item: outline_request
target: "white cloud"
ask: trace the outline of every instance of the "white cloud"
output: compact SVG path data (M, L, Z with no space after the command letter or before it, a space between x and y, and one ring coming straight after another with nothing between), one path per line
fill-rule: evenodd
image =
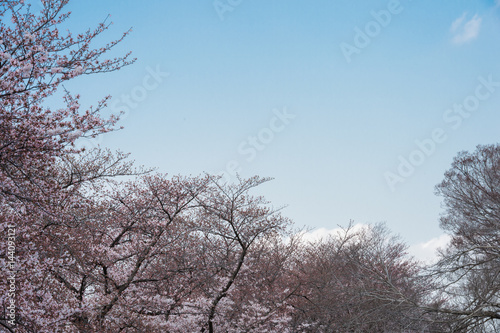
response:
M467 14L468 13L464 12L461 17L457 18L452 24L450 28L450 31L453 33L455 33L457 30L462 24ZM500 1L500 0L496 0L499 1Z
M409 246L408 250L408 254L425 263L430 264L436 262L438 258L437 253L437 249L443 249L450 243L451 238L448 234L443 234L438 237L433 238L427 241ZM321 240L326 240L330 236L338 237L345 234L345 230L341 228L328 229L324 228L321 228L310 231L301 233L301 239L306 242L313 242ZM352 231L356 232L370 227L366 224L356 224L352 227Z
M339 228L330 229L322 228L317 229L306 232L301 232L301 240L308 242L313 242L321 240L326 240L330 236L336 236L345 235L345 230L339 227ZM368 225L362 224L356 224L352 227L351 231L356 232L368 227Z
M479 34L480 28L481 28L482 18L475 14L470 20L466 21L467 12L455 20L451 25L450 30L454 35L452 39L453 43L458 44L462 44L470 41L476 38Z
M436 251L440 248L445 248L449 243L451 238L448 234L444 234L440 236L432 239L426 242L415 244L409 247L409 253L414 256L418 260L420 260L424 262L429 263L435 262L438 258Z

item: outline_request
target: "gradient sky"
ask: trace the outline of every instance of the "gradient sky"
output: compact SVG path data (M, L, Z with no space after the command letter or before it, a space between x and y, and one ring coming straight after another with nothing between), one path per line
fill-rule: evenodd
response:
M74 32L94 26L111 14L112 26L95 45L115 38L132 26L133 31L114 52L120 54L130 50L138 59L136 63L115 73L86 77L67 84L71 92L80 93L84 102L90 104L110 93L113 97L111 111L126 110L121 124L125 129L105 136L97 142L80 142L86 145L98 144L131 153L136 162L170 174L197 175L204 172L219 173L236 165L244 177L255 175L274 177L273 181L258 190L277 206L288 205L283 214L294 220L297 226L332 229L353 220L357 223L386 222L387 226L409 244L424 243L443 234L439 227L440 199L434 195L434 186L441 181L454 156L461 150L473 150L477 144L499 143L500 103L500 39L500 8L492 1L437 1L425 0L377 1L327 0L306 1L222 0L133 1L90 0L70 2L69 9L73 12L68 27ZM397 175L399 163L411 157L420 164L391 189L386 179L387 171ZM423 156L415 140L428 143L436 128L441 132L438 143ZM284 122L273 118L284 110L295 117ZM471 111L462 116L453 107L465 103ZM251 138L260 136L257 148L252 148ZM150 71L162 73L155 82ZM346 46L355 52L345 57ZM485 87L481 80L494 81Z

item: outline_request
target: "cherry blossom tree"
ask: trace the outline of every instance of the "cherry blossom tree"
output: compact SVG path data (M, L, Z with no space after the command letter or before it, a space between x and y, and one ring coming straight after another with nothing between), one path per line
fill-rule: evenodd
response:
M60 89L63 83L82 75L111 72L131 63L129 56L107 59L102 57L123 39L128 32L116 40L100 48L93 48L92 42L108 28L109 23L103 22L95 29L75 35L69 32L61 33L59 28L69 17L69 13L65 12L66 0L43 0L39 13L33 13L30 5L22 1L0 1L0 222L2 231L9 225L15 226L16 282L16 301L17 315L15 324L8 324L5 317L0 318L2 329L10 331L19 326L28 332L43 332L58 318L64 318L75 309L70 299L63 299L63 286L54 282L50 277L55 267L69 265L73 259L61 246L69 241L67 231L62 232L55 227L72 225L72 212L81 206L89 205L91 201L83 195L97 179L136 173L125 160L126 155L98 150L86 154L74 148L74 141L81 137L95 136L112 130L118 117L104 119L99 115L109 97L104 98L94 106L82 111L79 102L79 96ZM47 99L60 97L63 107L55 108L47 104ZM2 272L6 272L5 265L6 243L2 242L0 249L2 256ZM0 304L4 309L6 305L5 286L1 284Z
M196 207L195 199L205 191L206 179L187 179L178 177L168 180L158 175L115 185L112 190L102 191L97 206L90 211L78 212L77 216L83 217L73 241L63 245L72 251L72 257L78 265L70 264L65 270L58 270L55 280L65 286L67 299L74 299L79 305L79 310L66 318L66 322L76 327L79 332L158 331L165 329L171 315L202 281L198 273L202 270L196 260L196 239L191 235L193 228L190 218L190 211Z
M61 184L71 179L76 182L82 177L87 180L78 186L78 191L72 190L69 199L55 202L48 200L46 205L53 204L50 214L40 213L35 209L27 209L16 212L9 206L4 205L0 211L1 221L5 225L14 225L16 230L16 280L17 332L53 332L61 322L81 311L81 305L72 294L76 290L74 276L68 280L62 272L68 271L77 272L83 264L81 260L75 253L85 255L84 246L90 246L95 236L93 232L84 228L90 224L87 218L105 214L96 195L109 186L103 175L118 173L129 170L129 164L121 162L124 157L104 151L94 151L79 155L78 167L64 169L59 178ZM93 168L83 172L78 171L84 166ZM2 302L5 307L6 293L2 293ZM59 208L60 216L55 216L56 208ZM2 243L2 254L6 249L4 243ZM77 163L76 158L70 163ZM5 291L3 283L0 288Z
M251 197L248 192L270 179L254 177L232 185L222 184L212 178L213 188L204 201L200 201L201 211L198 217L200 229L204 236L206 250L210 256L204 266L210 268L213 276L211 283L205 285L202 295L204 302L198 307L201 314L200 322L203 332L232 331L252 331L269 332L284 331L288 319L285 314L286 302L291 293L284 281L286 277L286 262L294 248L293 244L284 245L280 239L284 237L290 221L280 215L278 210L273 209L263 197ZM272 268L268 267L272 263L277 264Z
M0 200L8 204L18 201L41 205L47 196L53 196L62 189L52 168L58 159L77 151L72 147L75 140L81 137L97 135L111 130L117 119L116 115L106 120L100 117L100 112L106 105L107 97L98 102L96 106L85 110L80 107L78 95L72 95L67 91L62 95L64 107L56 109L44 103L49 96L54 96L64 82L83 75L115 71L132 62L128 54L123 57L103 60L104 55L121 41L128 32L116 40L100 48L92 48L92 41L108 28L109 23L103 22L96 29L75 35L70 32L62 33L59 28L71 15L63 10L69 0L45 0L41 2L42 8L39 13L31 13L31 6L23 1L0 1L0 179Z
M87 181L93 185L81 190L81 202L65 209L66 219L64 223L53 222L48 216L36 242L36 254L26 253L23 257L35 256L32 263L23 262L29 269L24 270L22 299L17 332L140 332L233 331L286 332L291 313L287 302L292 294L291 258L297 248L295 243L284 238L289 221L269 206L263 198L249 196L248 191L263 183L267 179L252 178L233 185L220 184L218 178L210 176L192 178L150 175L124 182ZM89 165L81 162L78 169ZM35 266L39 271L30 271ZM69 170L65 176L71 178Z

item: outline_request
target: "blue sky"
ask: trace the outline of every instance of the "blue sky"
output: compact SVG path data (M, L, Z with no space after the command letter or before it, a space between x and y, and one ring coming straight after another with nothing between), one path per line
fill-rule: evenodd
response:
M91 103L107 94L114 95L110 111L127 110L121 124L125 129L105 136L97 142L81 142L88 145L98 144L131 153L136 162L170 174L198 175L204 172L217 173L238 169L243 177L258 175L276 178L258 190L277 206L288 205L283 213L294 220L297 226L331 229L353 220L357 223L384 222L411 245L426 242L443 234L439 227L440 199L434 195L434 186L440 181L457 152L499 141L500 63L500 10L494 1L350 1L346 0L288 1L239 0L201 1L90 1L72 1L68 8L73 12L69 26L74 32L93 26L110 14L114 24L99 42L115 38L132 26L133 32L116 50L116 55L131 50L138 59L136 63L115 73L84 78L67 85L71 91L81 93L84 102Z

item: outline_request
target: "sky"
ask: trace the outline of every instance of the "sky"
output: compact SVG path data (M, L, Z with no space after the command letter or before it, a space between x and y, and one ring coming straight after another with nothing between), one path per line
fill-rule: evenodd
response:
M410 245L413 253L422 256L447 240L439 226L442 200L433 193L458 151L474 150L477 145L499 143L500 112L500 6L494 1L480 0L468 1L394 0L386 1L319 0L313 1L286 0L195 0L158 1L74 0L67 7L73 12L66 26L74 32L86 30L107 18L114 23L96 42L96 46L116 38L131 27L133 32L110 54L116 56L131 51L137 62L117 72L78 79L65 85L72 93L81 93L83 104L91 104L109 94L113 96L107 112L125 112L120 123L125 128L92 141L80 141L81 146L99 145L128 152L137 163L171 175L199 175L205 172L223 175L233 181L235 172L244 177L258 175L275 179L259 187L255 194L263 195L277 207L286 206L282 213L293 220L297 228L306 227L321 235L353 221L360 224L384 222L390 230Z

